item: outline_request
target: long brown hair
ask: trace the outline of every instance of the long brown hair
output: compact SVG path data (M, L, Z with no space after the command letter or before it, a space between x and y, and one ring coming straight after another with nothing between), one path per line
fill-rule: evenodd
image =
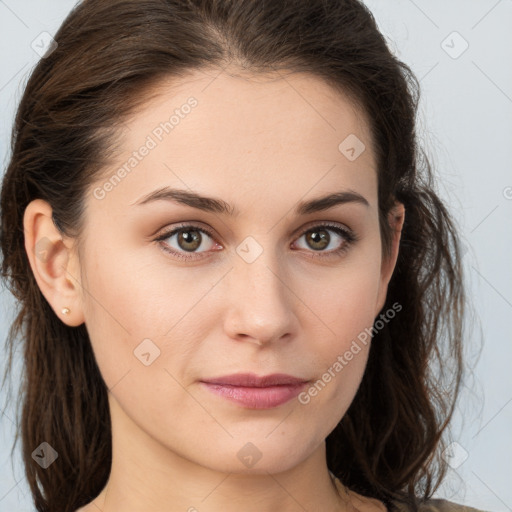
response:
M405 205L406 213L398 260L383 310L398 302L402 307L400 314L375 332L364 377L350 408L326 441L328 468L354 491L384 501L389 507L395 499L413 507L436 491L447 469L441 454L463 374L462 341L465 304L459 237L453 219L435 191L431 166L419 144L415 129L420 86L411 69L392 54L368 9L359 0L84 0L72 10L54 37L58 46L37 64L30 76L18 108L11 140L12 153L1 187L1 224L2 276L20 305L7 339L11 360L18 343L23 345L24 368L20 419L23 460L36 508L40 512L72 512L98 495L108 480L111 463L111 437L108 392L95 361L85 325L70 328L57 317L36 284L24 247L23 212L30 201L39 197L51 204L55 225L67 236L81 240L86 195L115 150L117 129L147 98L147 93L162 80L202 67L237 68L255 72L286 70L312 73L351 97L362 108L370 122L378 166L378 194L383 252L390 251L390 228L385 217L396 199ZM59 453L58 462L43 470L30 455L45 440Z

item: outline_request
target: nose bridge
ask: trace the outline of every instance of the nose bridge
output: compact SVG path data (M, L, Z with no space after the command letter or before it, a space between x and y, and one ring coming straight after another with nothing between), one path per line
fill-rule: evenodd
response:
M294 317L292 295L287 283L286 270L283 266L276 250L272 247L265 247L253 237L247 237L236 249L233 263L234 267L229 277L229 290L228 294L229 310L227 314L226 329L232 337L247 336L260 343L268 342L281 337L291 331ZM265 240L271 240L271 235Z

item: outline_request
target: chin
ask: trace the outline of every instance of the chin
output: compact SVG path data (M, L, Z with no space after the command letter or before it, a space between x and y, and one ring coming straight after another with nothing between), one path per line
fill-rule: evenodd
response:
M208 453L206 459L200 460L201 458L195 459L198 463L219 472L246 475L264 475L285 472L296 466L312 455L318 443L308 443L306 439L294 440L291 435L288 443L284 442L285 437L277 432L275 439L266 438L257 439L251 437L241 442L240 438L231 440L228 446L216 449L214 453Z

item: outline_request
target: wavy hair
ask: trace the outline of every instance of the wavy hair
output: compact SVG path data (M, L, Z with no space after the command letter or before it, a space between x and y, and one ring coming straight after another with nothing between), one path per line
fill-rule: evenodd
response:
M55 314L37 286L24 246L23 217L26 206L37 197L50 203L54 223L64 235L82 240L85 198L117 147L119 128L148 98L147 94L162 81L199 68L238 69L256 73L286 70L313 74L350 97L369 119L378 167L378 200L383 253L389 254L391 232L386 216L396 199L404 204L406 213L396 268L389 284L385 311L397 302L403 307L398 315L375 333L363 379L349 410L326 440L328 468L350 489L393 506L395 499L415 509L438 488L448 468L441 455L464 372L462 341L466 300L461 264L461 243L453 218L437 194L432 166L418 142L416 120L421 88L411 69L391 52L370 11L359 0L85 0L75 5L54 36L58 46L35 66L27 82L16 113L11 142L11 153L0 191L2 275L19 307L7 337L11 378L14 350L23 350L23 375L18 416L26 476L38 512L73 512L96 497L107 482L111 466L111 436L108 391L97 366L85 325L69 328ZM31 453L44 440L59 452L59 462L44 470L32 460Z

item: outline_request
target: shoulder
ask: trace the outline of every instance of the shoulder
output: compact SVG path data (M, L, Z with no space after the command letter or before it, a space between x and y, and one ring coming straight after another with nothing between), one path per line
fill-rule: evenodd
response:
M348 492L351 498L353 504L359 512L386 512L388 509L383 502L375 499L363 496L349 489L345 489L338 478L331 474L340 493ZM422 502L418 506L418 512L490 512L457 503L443 499L435 499L433 498ZM407 505L397 501L392 501L393 512L410 512L413 510Z
M418 508L419 512L488 512L478 509L465 505L460 504L443 499L430 499L420 504ZM411 510L403 503L394 502L397 512L408 512Z

